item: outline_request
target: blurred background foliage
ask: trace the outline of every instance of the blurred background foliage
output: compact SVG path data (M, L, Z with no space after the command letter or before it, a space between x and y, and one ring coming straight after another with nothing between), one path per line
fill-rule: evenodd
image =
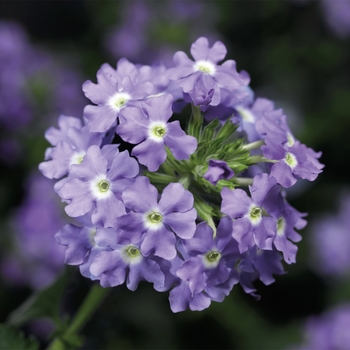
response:
M161 57L169 66L173 53L179 50L189 53L190 44L199 36L208 36L212 42L220 39L228 48L227 58L236 60L238 70L245 70L251 75L251 86L257 96L274 100L277 107L283 108L288 116L293 132L303 143L322 153L321 162L325 164L325 170L314 183L302 183L288 194L290 203L300 211L308 213L308 219L311 223L339 210L338 198L350 188L347 163L350 153L350 32L340 34L334 31L327 21L327 14L321 1L124 1L0 1L0 21L17 22L27 34L30 45L47 53L52 63L28 80L33 118L22 129L17 126L9 130L0 123L2 140L16 138L18 152L11 156L8 146L1 145L0 200L1 256L7 255L13 248L13 215L27 198L27 178L43 158L47 143L43 137L44 130L55 123L60 112L81 117L85 101L82 91L76 92L76 99L81 99L81 104L69 110L57 106L57 83L63 79L59 69L72 70L79 88L85 80L96 81L96 72L103 63L107 62L113 66L118 59L125 56L134 63L150 64ZM206 311L174 314L170 311L166 293L157 293L148 285L141 283L136 293L123 287L113 288L104 303L84 329L84 349L143 349L147 348L178 349L216 349L220 348L241 349L284 349L301 341L303 325L308 316L320 314L334 305L350 300L349 279L337 280L323 277L312 268L310 258L313 247L309 237L312 224L303 229L296 265L284 266L288 274L277 276L275 284L266 287L261 283L255 284L262 300L258 301L244 293L238 285L222 304L214 303ZM0 322L5 322L9 313L26 299L32 291L30 284L17 284L7 280L5 275L0 285ZM76 272L66 292L63 307L64 312L74 313L92 283ZM29 326L23 326L26 335L33 330ZM15 216L15 221L21 221L21 216Z

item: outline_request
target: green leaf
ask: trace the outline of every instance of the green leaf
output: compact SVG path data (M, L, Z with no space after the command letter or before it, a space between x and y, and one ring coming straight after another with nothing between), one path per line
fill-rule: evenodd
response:
M25 338L22 332L15 328L7 324L0 324L0 349L14 349L19 350L23 349L28 350L38 350L39 346L38 342L32 337L28 338Z
M61 275L53 284L44 289L34 293L21 305L9 315L8 323L17 327L32 319L47 317L53 319L58 327L61 324L59 314L60 303L64 292L71 278L74 269L66 267L65 271Z

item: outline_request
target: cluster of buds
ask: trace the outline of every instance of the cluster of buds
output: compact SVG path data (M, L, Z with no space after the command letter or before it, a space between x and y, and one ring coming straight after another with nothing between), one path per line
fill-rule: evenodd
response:
M49 128L45 135L52 147L48 148L39 169L46 177L58 180L53 187L66 204L65 212L77 222L65 225L56 235L57 242L66 247L65 262L71 265L78 265L83 276L100 281L102 287L113 287L125 283L130 290L135 290L141 280L151 282L157 291L170 291L170 306L173 312L206 309L212 301L223 301L235 284L240 284L246 292L255 295L253 281L258 278L267 285L274 281L273 274L283 274L282 258L289 264L295 262L297 247L294 243L302 238L295 230L305 227L304 214L300 213L286 201L284 189L292 186L300 179L315 180L323 166L318 160L320 155L295 139L287 124L286 116L281 109L275 109L273 102L261 98L255 99L249 85L250 79L246 71L237 72L235 60L228 60L219 65L228 53L223 43L217 42L210 48L207 38L201 37L191 45L192 61L183 51L174 54L174 67L168 68L159 63L152 66L135 65L125 59L119 59L116 69L105 63L97 73L97 84L87 80L83 85L84 94L94 103L84 108L83 119L60 115L58 122L59 128ZM192 113L186 120L181 119L179 112L187 105L191 105Z

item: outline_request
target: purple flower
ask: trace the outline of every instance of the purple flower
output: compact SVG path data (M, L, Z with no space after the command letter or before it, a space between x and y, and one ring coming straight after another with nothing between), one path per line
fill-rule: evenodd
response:
M335 349L340 350L345 350L349 349L350 339L349 327L350 323L350 304L341 304L318 316L312 316L307 320L304 332L304 337L305 341L299 349L310 350L308 349L331 350Z
M183 91L191 96L192 100L205 105L209 105L218 106L222 100L221 93L223 88L233 93L242 86L249 84L249 78L245 72L237 73L235 61L229 60L220 66L216 64L225 58L227 52L226 48L222 42L218 41L210 48L209 43L207 38L201 37L191 45L191 53L196 62L191 61L184 52L178 51L174 56L174 61L175 67L167 70L166 75L169 79L176 81L177 84L182 87Z
M213 230L204 222L200 223L197 227L195 234L191 239L183 241L184 248L189 257L181 266L177 271L177 276L188 283L189 289L193 295L209 288L213 289L220 288L221 299L228 295L234 283L238 283L238 274L236 274L236 279L234 279L232 274L236 261L242 256L239 252L237 243L232 237L231 232L232 232L230 219L226 217L221 220L217 232L216 237L213 237ZM232 283L227 284L230 279ZM224 285L227 289L222 288Z
M275 230L276 234L273 243L276 249L284 254L284 260L288 263L295 263L296 260L297 246L290 241L297 242L301 241L301 236L294 230L304 228L307 222L303 218L307 214L301 214L294 208L288 204L281 192L281 187L277 184L271 190L265 199L264 204L264 208L270 216L274 218L276 223L276 228Z
M193 311L201 311L209 307L211 303L211 298L206 294L201 292L199 293L191 293L188 282L185 282L181 280L170 292L169 295L170 308L174 313L184 311L188 308Z
M61 230L56 233L55 238L58 243L66 247L65 256L65 263L71 265L78 265L82 275L93 280L98 278L90 273L90 266L94 260L96 255L102 251L107 251L112 250L107 246L101 246L97 244L96 236L99 234L105 235L103 231L108 231L109 234L112 229L107 229L95 226L91 221L91 214L89 213L81 217L77 218L80 226L69 224L61 228Z
M85 226L80 227L72 224L69 224L64 226L61 230L56 233L55 237L57 242L62 245L66 247L65 258L65 263L69 265L80 265L84 263L86 257L94 246L95 244L94 237L96 233L96 229L93 225Z
M322 165L313 158L310 159L312 153L305 152L305 148L301 145L299 141L295 141L291 147L285 147L276 143L269 138L265 138L265 145L261 147L261 148L265 157L269 159L279 161L271 167L271 174L277 181L281 185L286 188L290 187L296 183L297 179L301 178L313 181L317 178L318 174L322 172Z
M231 236L231 230L230 219L224 217L220 223L218 229L217 235L214 239L212 229L203 222L199 224L194 237L188 240L183 240L178 246L179 251L186 260L181 264L178 260L177 264L176 273L180 278L170 292L169 299L172 312L179 312L187 309L199 311L208 308L212 300L222 302L229 293L235 284L240 280L235 265L238 258L243 257L238 253L237 243Z
M60 115L58 118L58 123L59 129L55 129L57 128L51 126L51 127L46 130L45 135L46 140L49 141L52 146L57 146L60 141L65 141L70 143L71 141L69 139L68 134L69 128L74 127L77 129L81 129L83 127L82 122L80 118L72 117L73 116Z
M330 28L336 35L340 37L345 38L350 36L350 1L348 0L337 1L331 0L323 0L321 1L324 12L324 16Z
M80 120L72 117L61 116L59 120L61 131L51 127L47 130L46 135L47 139L56 147L52 148L48 148L46 152L46 161L39 164L39 170L48 178L53 179L58 179L68 174L73 164L80 164L84 157L88 148L92 145L101 145L103 135L100 133L95 133L89 132L89 126L77 127L72 125L80 125Z
M219 180L224 179L229 179L234 176L234 174L233 170L229 168L226 162L219 160L214 160L209 160L209 164L207 172L205 173L203 177L210 182L215 185Z
M197 144L197 140L193 137L188 135L182 130L178 121L167 123L172 115L172 105L173 99L171 95L167 94L162 96L151 98L147 101L142 103L142 109L131 107L122 111L120 117L120 123L117 127L116 131L124 141L139 145L133 148L132 155L136 156L141 164L146 165L150 171L156 171L166 158L166 153L165 146L169 147L176 159L181 160L188 159L191 154L196 150Z
M110 169L108 169L108 161L102 154L98 146L91 146L88 150L81 164L72 166L72 171L76 177L74 177L65 183L58 192L61 198L70 202L65 208L66 213L70 216L75 217L81 216L92 210L92 221L94 225L101 225L107 227L112 227L115 217L125 214L125 208L121 200L121 194L125 187L129 185L133 182L133 178L138 174L139 168L136 160L130 157L126 151L117 154L114 159Z
M350 224L350 219L349 215L350 211L350 197L348 192L339 200L340 209L336 214L324 216L315 219L311 226L311 234L309 238L309 243L311 246L311 252L310 263L315 271L328 278L350 278L350 258L349 254L350 244L350 236L349 232Z
M137 244L142 240L141 247L141 253L145 256L154 255L171 261L176 255L176 236L186 240L194 236L196 226L195 222L197 215L196 211L193 207L194 197L189 191L185 190L180 183L171 183L164 189L158 203L158 191L149 181L147 177L138 177L133 185L126 188L122 195L123 201L126 207L130 211L116 220L116 227L119 237L119 243L126 243Z
M246 253L249 253L247 257L241 260L240 264L238 265L238 269L240 277L240 283L245 292L253 295L258 299L261 297L253 292L257 291L252 283L257 279L261 280L265 285L270 285L275 281L274 274L284 274L283 266L281 262L282 258L280 253L276 249L270 250L262 250L257 248L259 247L254 246Z
M80 218L84 226L80 227L70 224L65 226L55 235L57 242L67 247L65 257L65 263L72 265L79 265L83 275L94 280L99 279L102 287L110 287L120 285L126 281L127 287L131 290L135 290L140 280L146 280L155 284L155 288L160 289L164 286L165 278L160 266L153 260L143 257L141 253L138 245L116 245L117 235L113 228L103 228L95 227L87 217Z
M34 289L38 289L43 288L48 285L54 280L64 267L64 249L55 242L54 235L64 223L64 213L61 205L52 189L53 182L45 178L39 173L34 173L30 178L26 185L27 192L23 202L16 211L14 216L11 220L13 229L13 243L15 250L6 252L6 257L2 257L1 266L2 273L5 275L6 279L22 284L28 284Z
M90 267L90 272L100 280L101 286L106 287L111 287L123 284L125 281L127 286L131 290L135 290L142 279L153 283L155 290L162 289L165 281L164 275L158 263L150 258L143 256L140 249L140 244L127 244L125 245L117 245L112 251L101 251L94 259Z
M273 105L271 102L269 106L256 122L256 131L265 138L265 144L261 148L263 155L267 158L278 162L271 167L271 176L275 177L278 182L284 187L291 187L300 178L312 181L316 179L324 166L317 160L322 154L316 152L297 141L294 137L287 123L287 118L281 109L277 110L273 110Z
M241 254L255 245L262 249L271 249L272 239L275 235L275 230L276 224L274 218L263 216L263 206L265 198L276 183L277 182L266 174L259 174L254 179L253 186L250 187L251 199L246 192L240 189L230 190L226 187L221 192L222 198L221 211L232 219L232 235L238 242Z
M172 260L166 260L153 256L147 257L142 255L140 248L141 242L134 244L117 244L118 238L118 233L112 228L101 228L96 231L95 240L96 244L104 249L92 259L92 263L89 267L89 271L95 279L100 279L101 285L105 287L115 286L126 282L127 286L131 291L137 288L139 281L144 280L154 283L154 288L158 291L165 291L172 287L177 278L174 272L177 268L181 259L177 256Z
M283 114L282 109L275 110L274 103L268 99L262 98L257 98L254 102L251 107L249 107L242 105L234 106L238 113L240 124L240 128L247 133L247 139L251 142L256 141L262 139L262 135L266 135L263 122L268 118L272 125L277 125L279 121ZM273 137L276 137L275 133Z
M84 115L87 119L90 127L90 131L95 132L105 132L114 125L119 114L122 109L129 105L134 101L141 100L151 93L153 89L153 85L149 82L135 84L133 77L125 74L125 72L119 72L119 66L118 71L114 71L110 66L103 65L97 74L97 85L87 80L83 85L83 90L87 98L98 106L90 105L86 106L84 110ZM137 68L129 62L127 70L131 70L130 75L134 70L137 74ZM124 61L120 63L123 65Z

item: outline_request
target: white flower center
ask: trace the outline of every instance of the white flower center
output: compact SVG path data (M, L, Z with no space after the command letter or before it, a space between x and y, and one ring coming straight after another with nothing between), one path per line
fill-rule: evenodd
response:
M90 187L91 191L96 199L104 199L108 197L112 194L110 181L106 180L105 175L100 175L90 182Z
M145 214L144 221L146 228L151 229L156 229L162 226L163 225L162 223L163 217L161 213L157 211L153 211Z
M129 265L137 264L141 262L142 258L142 255L138 247L131 245L130 245L126 247L121 251L121 254L123 261Z
M196 71L200 71L207 74L214 74L216 70L215 65L208 61L202 60L200 60L195 63L194 67Z
M167 130L166 124L164 122L158 121L156 122L152 122L149 127L149 131L148 132L149 138L156 142L163 142L163 138L166 134Z
M110 98L109 103L109 104L114 110L119 111L124 107L131 98L131 97L128 93L118 92Z
M292 168L294 168L297 164L298 166L298 162L294 154L293 154L289 152L287 152L285 156L285 162Z
M258 225L261 222L262 218L262 212L261 208L256 206L253 204L250 208L249 213L248 215L251 222L254 226Z
M207 253L204 257L204 265L208 268L212 268L217 266L218 265L221 258L221 254L219 251L215 251L215 250Z

